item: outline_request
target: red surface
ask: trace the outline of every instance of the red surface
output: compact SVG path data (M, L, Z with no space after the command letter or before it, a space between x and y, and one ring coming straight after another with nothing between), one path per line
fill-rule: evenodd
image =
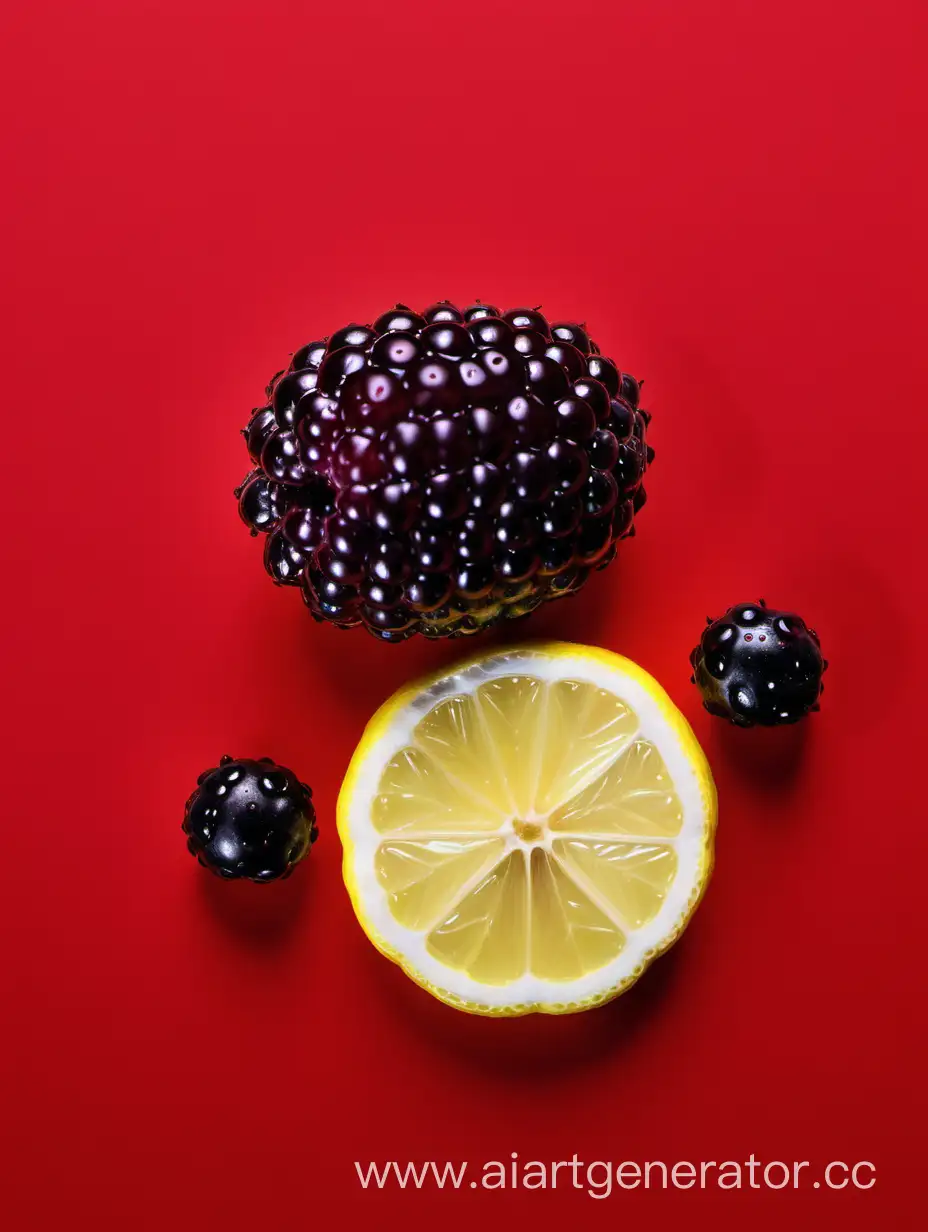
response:
M919 3L498 3L484 7L419 3L43 3L4 5L3 388L6 415L3 918L1 1218L8 1229L303 1229L405 1218L411 1227L500 1229L523 1217L541 1230L592 1217L669 1230L686 1221L735 1229L916 1227L924 1201L918 1148L926 1090L925 896L923 546L926 368L925 6ZM529 631L620 648L659 677L693 722L717 773L722 815L716 877L687 937L630 995L573 1020L474 1021L434 1002L374 953L356 925L341 885L333 811L341 774L372 710L412 674L450 662L474 644L388 647L311 625L296 594L273 589L230 498L246 462L238 431L269 377L302 341L400 300L419 306L441 296L532 304L587 319L605 350L644 379L658 455L637 539L580 598L536 616ZM556 1192L362 1193L353 1160L508 1159L787 1160L875 1162L873 1190L617 1192L600 1204L562 1183ZM687 654L706 614L755 595L801 610L818 628L832 663L823 712L803 731L744 736L706 718L688 681ZM276 756L314 783L323 836L309 863L288 884L261 890L214 883L186 856L178 824L196 773L225 753Z

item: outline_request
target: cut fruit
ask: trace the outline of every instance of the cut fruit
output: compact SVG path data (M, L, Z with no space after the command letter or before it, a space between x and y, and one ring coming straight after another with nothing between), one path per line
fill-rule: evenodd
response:
M374 944L432 994L459 1009L490 1015L572 1012L598 1005L625 990L682 933L705 889L712 867L717 802L710 769L690 727L655 680L622 656L584 646L555 643L484 654L455 669L403 689L374 715L352 760L337 806L345 879L358 920Z

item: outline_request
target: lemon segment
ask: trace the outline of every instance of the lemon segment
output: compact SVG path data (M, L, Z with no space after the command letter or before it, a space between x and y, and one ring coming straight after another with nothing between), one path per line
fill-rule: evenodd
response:
M578 832L611 835L615 834L670 836L679 834L683 824L682 806L660 754L654 745L644 739L637 739L594 782L554 812L549 821L553 832Z
M420 748L406 747L396 753L383 771L371 811L372 826L381 834L417 833L437 831L495 831L507 814L502 808L489 802L460 782L450 779L438 762Z
M544 737L545 689L541 681L530 676L512 675L483 685L477 690L476 699L486 732L490 754L499 767L506 789L505 797L511 816L526 819L534 815L534 797Z
M617 923L592 901L589 896L548 851L536 847L530 854L532 904L530 970L539 979L553 982L572 981L609 964L623 949L625 938Z
M436 922L450 902L456 901L473 878L499 864L506 852L503 839L436 838L416 841L391 840L379 846L376 863L377 875L389 898L391 915L403 926L412 929L423 929Z
M717 804L710 769L688 725L656 682L626 658L589 647L555 643L481 655L452 671L402 689L372 720L352 760L337 806L345 879L358 919L375 945L436 997L470 1012L499 1015L569 1012L602 1003L632 984L650 962L679 936L704 892L711 870Z
M584 785L595 781L636 733L638 726L637 716L622 700L606 690L587 682L564 680L551 683L547 691L543 750L538 769L535 804L538 814L548 814L574 797Z
M439 769L494 817L501 819L508 814L508 796L506 780L496 759L490 734L482 720L480 704L474 696L459 696L441 702L418 723L413 734L415 745L432 759Z
M656 915L676 874L678 866L675 851L669 846L638 843L615 843L599 839L578 837L567 840L559 838L552 843L552 850L567 872L581 885L588 883L611 904L627 926L638 929Z
M431 954L449 967L465 973L471 980L488 985L508 985L525 974L528 937L527 907L528 895L525 861L522 852L512 850L497 867L457 904L440 925L428 934L428 947Z

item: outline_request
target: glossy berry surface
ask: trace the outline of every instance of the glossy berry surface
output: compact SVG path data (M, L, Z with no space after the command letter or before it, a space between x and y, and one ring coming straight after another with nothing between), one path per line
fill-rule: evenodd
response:
M767 607L764 602L735 604L720 619L710 620L690 658L694 671L692 680L700 690L706 710L741 727L793 724L818 708L827 661L823 660L818 635L797 614Z
M254 534L265 534L265 566L276 584L299 586L313 618L344 628L362 627L381 640L395 642L419 633L434 638L474 634L506 617L524 616L544 602L575 593L614 557L617 541L634 533L634 516L646 501L642 481L654 453L647 443L648 412L639 408L639 382L602 354L581 323L549 321L537 307L499 311L491 305L456 306L443 300L418 311L399 304L368 325L353 323L300 348L268 387L268 404L256 409L243 433L255 468L236 492L241 516Z
M318 835L311 789L290 771L268 759L234 759L224 755L218 767L200 774L197 787L187 802L182 826L189 850L205 868L226 879L245 879L260 883L286 878L309 852Z

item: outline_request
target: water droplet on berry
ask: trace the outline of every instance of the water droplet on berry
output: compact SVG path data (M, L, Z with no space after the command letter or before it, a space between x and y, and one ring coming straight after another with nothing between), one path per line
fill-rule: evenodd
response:
M597 517L610 512L615 506L618 494L618 487L611 473L593 470L587 478L583 495L586 511L592 516Z
M468 327L470 336L477 347L505 350L512 349L515 341L512 326L498 318L485 317L472 322Z
M548 339L541 333L532 329L521 329L514 333L512 343L516 351L525 357L544 357L548 344Z
M554 403L568 394L570 387L567 375L557 362L547 356L528 358L526 362L526 373L529 390L545 402Z
M463 314L448 301L439 301L425 310L424 316L427 323L444 322L463 322Z
M582 444L589 440L596 429L596 419L592 409L586 402L576 397L567 397L557 402L557 434L577 444Z
M492 513L498 509L503 499L506 481L503 472L496 466L489 463L479 462L471 468L469 491L471 509Z
M602 383L613 399L619 394L620 386L620 376L617 367L610 359L597 355L590 355L586 360L586 368L589 376Z
M367 326L352 323L337 331L329 338L328 348L331 353L346 347L365 349L376 337L375 331Z
M552 337L555 341L569 344L585 355L589 352L590 344L589 336L581 325L569 322L558 322L551 326Z
M503 314L503 319L513 326L515 330L526 329L532 329L542 333L549 341L551 336L547 320L539 311L532 309L513 309Z
M617 460L619 452L618 442L612 432L607 428L598 428L588 446L590 464L599 470L611 471Z
M471 333L462 325L448 320L428 326L422 333L422 342L429 351L435 354L454 359L468 358L473 355L475 348Z
M544 501L551 493L554 487L556 477L553 462L544 454L528 451L520 451L515 454L510 461L509 465L513 490L520 499L536 502Z
M272 407L263 407L255 411L245 431L246 443L250 455L256 463L260 463L262 450L268 439L275 430L277 425Z
M325 519L320 517L311 510L298 507L288 513L282 524L282 532L289 542L307 554L321 543L325 532Z
M423 349L415 335L399 332L386 334L375 342L371 351L371 361L379 367L404 372L421 357Z
M366 352L357 347L344 347L338 350L330 352L320 368L318 376L318 386L324 393L336 394L345 378L362 369L366 363Z
M415 333L425 327L426 322L423 317L398 304L397 308L381 315L374 324L374 329L378 335L396 331Z
M411 607L420 612L430 612L442 606L452 593L452 584L446 575L424 572L415 576L406 586L406 598Z
M589 470L589 461L587 453L579 446L568 441L555 440L546 448L547 457L555 465L556 487L559 492L570 494L578 491L586 481Z
M292 428L300 416L302 403L306 396L315 391L317 383L317 373L313 370L289 372L276 383L273 394L273 405L277 422L283 427Z
M584 355L570 344L563 342L552 342L546 349L545 354L556 362L567 374L571 381L577 380L586 375L586 365Z
M265 543L264 561L267 571L276 583L284 585L295 585L299 584L305 563L305 558L299 549L290 542L280 533L273 533L268 536Z
M557 422L557 414L554 408L532 395L519 394L509 400L506 407L506 415L510 428L510 434L524 446L543 444L549 441L554 434Z

